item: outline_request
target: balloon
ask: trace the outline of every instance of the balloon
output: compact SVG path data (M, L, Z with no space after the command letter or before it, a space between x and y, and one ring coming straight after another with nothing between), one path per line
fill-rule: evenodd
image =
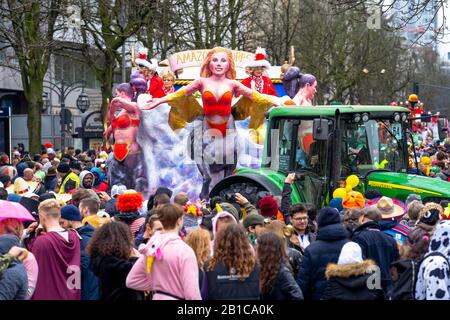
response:
M350 175L346 180L346 185L352 187L350 188L354 188L359 185L359 181L360 183L358 176L354 175Z
M345 198L345 197L347 193L346 189L344 188L337 188L333 193L333 198Z
M348 193L352 191L353 191L351 186L349 185L348 184L345 188L346 192Z

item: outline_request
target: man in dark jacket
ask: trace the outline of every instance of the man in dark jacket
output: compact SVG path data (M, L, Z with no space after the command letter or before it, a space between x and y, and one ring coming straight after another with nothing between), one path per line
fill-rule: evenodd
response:
M60 220L61 226L67 229L75 229L80 237L80 258L81 280L81 300L99 300L98 285L98 279L90 268L90 256L86 253L86 248L93 235L95 228L88 224L83 225L79 209L73 205L69 204L61 209L61 218Z
M337 263L343 245L348 242L346 228L340 223L340 215L336 208L327 207L320 210L318 221L318 231L316 241L310 244L305 250L297 281L304 295L305 300L309 299L320 300L326 287L325 270L328 263Z
M359 244L362 250L363 259L373 259L380 269L381 275L381 286L386 296L389 296L389 291L392 284L392 281L389 270L391 263L399 259L399 252L396 241L390 236L381 231L379 223L382 216L378 209L374 207L370 207L363 210L363 213L359 219L360 226L356 228L352 236L352 241L353 241Z

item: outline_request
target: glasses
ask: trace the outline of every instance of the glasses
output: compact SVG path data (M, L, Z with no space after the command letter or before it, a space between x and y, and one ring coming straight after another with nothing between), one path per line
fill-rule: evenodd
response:
M174 80L170 79L163 79L164 82L171 82Z
M308 217L300 217L296 218L293 218L294 221L307 221L308 219Z

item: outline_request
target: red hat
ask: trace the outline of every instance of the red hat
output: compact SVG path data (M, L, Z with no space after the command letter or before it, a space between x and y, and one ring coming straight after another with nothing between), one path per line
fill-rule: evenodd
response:
M118 200L116 206L117 209L121 212L126 212L135 211L142 207L143 201L143 197L141 193L133 190L128 190L122 194L118 196Z
M148 49L146 48L140 48L138 52L137 58L135 60L136 65L141 65L149 69L150 70L156 71L156 69L158 65L156 59L150 59L152 60L148 61Z
M262 48L258 47L256 50L254 59L249 61L245 64L245 68L264 67L262 68L268 69L272 66L270 64L266 59L266 52L264 48Z
M261 199L260 199L258 203L261 215L265 217L276 217L278 213L278 205L275 199L271 196L265 196Z
M48 149L48 148L52 148L53 147L52 143L48 142L43 145Z

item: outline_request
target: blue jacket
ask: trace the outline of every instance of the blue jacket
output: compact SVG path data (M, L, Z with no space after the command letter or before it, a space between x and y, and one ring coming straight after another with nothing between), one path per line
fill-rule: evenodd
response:
M297 282L303 293L305 300L310 299L319 300L321 297L326 287L327 283L325 276L325 271L328 263L337 263L342 248L345 243L349 241L347 238L348 233L343 225L339 223L324 226L319 228L316 240L305 249L299 275L297 279Z
M81 300L99 300L98 279L90 268L90 256L86 253L86 248L95 230L91 225L87 224L76 230L81 237L80 242L80 248L81 258L80 262L81 276Z
M396 241L390 236L380 230L379 222L369 221L356 228L352 236L352 241L353 241L359 244L362 250L363 259L373 259L380 269L381 275L381 285L384 290L388 289L392 282L389 270L391 263L399 259L399 252Z
M26 270L22 264L14 261L10 264L8 268L0 274L0 300L25 300L27 296L28 284L28 279ZM5 254L14 246L20 246L20 242L18 238L13 235L8 234L0 236L0 254Z

